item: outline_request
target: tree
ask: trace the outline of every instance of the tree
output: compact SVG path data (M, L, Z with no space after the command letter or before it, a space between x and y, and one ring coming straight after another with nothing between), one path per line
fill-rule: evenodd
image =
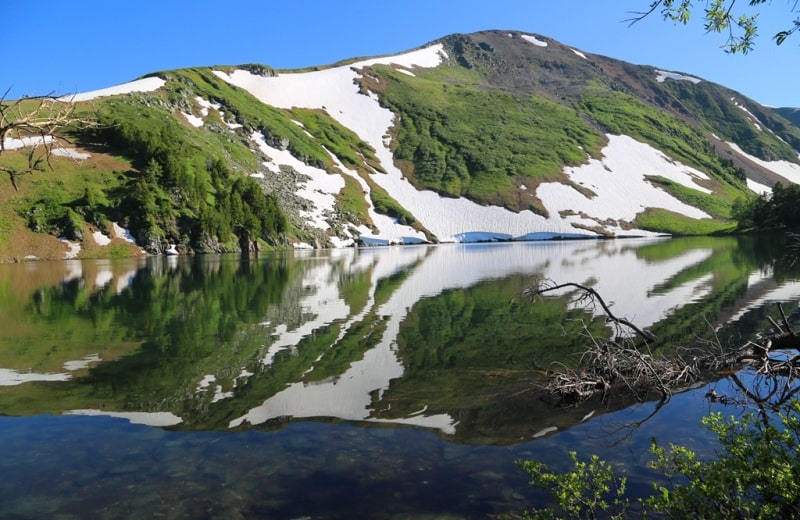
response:
M707 32L723 33L727 32L728 38L722 49L729 53L739 53L746 54L753 48L758 28L758 14L759 6L766 3L772 6L772 2L767 0L748 0L747 7L734 11L736 0L706 0L704 14L704 26ZM695 8L695 2L691 0L653 0L647 11L637 12L632 12L633 17L626 21L633 24L649 16L658 10L665 20L669 20L686 25L689 21ZM791 26L775 34L773 38L778 45L782 44L787 38L800 29L800 17L793 19ZM798 13L798 0L786 1L790 13Z
M72 99L48 95L22 98L12 101L6 101L7 90L0 98L0 157L9 149L26 147L28 151L26 164L20 167L9 165L0 165L0 172L6 172L12 185L17 191L17 178L22 175L43 170L45 165L49 165L51 155L58 142L58 132L66 127L76 124L86 125L91 124L89 120L75 115L75 104Z

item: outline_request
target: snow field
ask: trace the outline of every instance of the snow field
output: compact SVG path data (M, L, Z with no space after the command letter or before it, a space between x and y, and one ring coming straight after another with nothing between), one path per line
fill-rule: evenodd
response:
M126 94L136 92L152 92L164 86L166 82L162 79L154 76L136 80L131 82L107 88L67 96L63 96L58 100L68 102L77 102L93 100L102 97Z
M415 189L394 165L386 138L394 121L394 114L380 106L374 95L361 95L355 83L361 67L376 63L393 64L404 67L439 65L443 54L440 44L397 56L374 59L319 71L263 77L238 69L231 74L214 71L221 78L248 91L263 102L281 108L300 107L322 109L373 147L386 172L372 175L372 179L408 210L442 242L474 241L494 237L503 239L530 236L534 233L558 234L591 233L577 229L572 224L595 227L599 220L613 219L630 221L645 208L656 207L682 213L693 218L710 218L707 214L678 200L645 180L644 175L659 175L699 191L711 193L694 181L708 177L698 170L673 162L656 149L625 136L610 136L601 161L591 160L585 165L564 170L573 181L592 190L597 196L588 198L571 187L556 183L547 183L540 186L536 193L546 204L550 217L546 219L530 211L514 212L500 207L482 206L468 200L442 197L434 192ZM407 229L393 229L391 222L375 219L381 233L365 234L365 238L380 243L406 242L412 238ZM302 194L321 208L330 201L331 187L310 188L306 185ZM640 230L626 230L608 225L607 229L622 234L652 235ZM561 218L560 211L583 212L594 219L573 215ZM295 169L305 173L308 167L298 164ZM281 164L290 164L291 158L275 160ZM678 76L671 73L663 73L673 79ZM524 36L529 42L536 37ZM700 80L681 76L685 80Z
M800 184L800 165L785 160L779 161L765 161L754 156L748 154L741 149L736 143L730 142L726 142L734 151L740 155L765 168L782 177L788 182L796 184ZM748 180L748 185L751 189L765 186L749 181ZM753 191L758 191L754 189Z
M694 180L708 179L707 175L697 170L673 161L651 146L637 141L627 136L608 135L608 144L602 151L604 157L600 160L590 159L588 164L565 169L566 174L575 183L593 191L597 195L589 198L571 187L561 183L542 183L536 192L553 218L563 211L581 212L602 218L631 221L647 207L657 207L681 213L693 218L711 218L708 214L673 197L663 190L654 186L645 179L645 175L659 175L687 187L706 193L712 193L698 184ZM598 225L595 221L575 215L566 216L566 221L588 225ZM618 232L626 232L618 228Z
M679 81L686 81L690 82L694 84L700 83L702 80L698 78L678 73L660 70L656 70L657 76L656 81L661 83L668 79Z

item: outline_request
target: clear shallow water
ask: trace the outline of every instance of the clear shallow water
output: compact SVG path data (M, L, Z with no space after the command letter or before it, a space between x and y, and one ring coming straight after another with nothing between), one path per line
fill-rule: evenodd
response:
M0 481L0 517L125 517L398 518L487 518L543 500L514 467L515 459L535 457L559 467L571 451L601 454L630 476L634 488L646 489L649 438L707 448L709 437L696 424L714 406L703 397L710 385L677 395L663 407L620 400L560 410L541 401L533 386L537 369L576 358L583 340L563 333L579 320L599 333L606 330L603 319L561 297L531 304L520 293L540 278L593 284L618 314L682 345L713 328L733 342L764 327L772 301L783 301L789 311L796 309L800 290L762 245L729 238L661 241L574 242L390 248L278 254L242 261L237 257L66 262L0 265L0 470L15 477ZM727 383L721 380L707 383L722 390Z

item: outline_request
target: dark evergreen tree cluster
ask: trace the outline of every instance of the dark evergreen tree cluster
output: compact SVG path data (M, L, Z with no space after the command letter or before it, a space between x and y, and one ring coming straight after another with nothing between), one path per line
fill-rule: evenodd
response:
M800 185L795 184L785 185L778 183L773 186L771 194L765 194L735 201L732 210L732 215L738 222L741 229L771 230L781 230L796 231L800 230L800 191Z
M207 251L209 247L225 250L245 247L259 239L275 244L286 230L287 220L274 197L265 193L255 180L242 173L232 171L230 166L221 158L211 156L184 136L186 132L174 119L146 113L137 118L107 116L99 130L100 137L107 143L132 152L140 164L139 172L131 175L126 190L118 194L117 207L128 219L130 229L145 246L155 241L181 244L196 251Z

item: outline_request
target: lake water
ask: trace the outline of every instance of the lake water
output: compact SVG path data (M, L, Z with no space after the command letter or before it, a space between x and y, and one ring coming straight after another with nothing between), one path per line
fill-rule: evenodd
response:
M599 454L628 476L633 491L647 492L650 438L708 451L712 437L698 426L701 416L724 406L704 398L710 388L730 393L731 379L719 376L674 396L663 406L620 398L561 409L543 401L537 388L542 370L575 363L590 332L599 336L610 332L601 314L574 302L569 293L531 302L522 291L542 280L591 284L621 316L672 344L701 344L714 336L724 344L739 344L766 327L777 301L796 319L800 285L776 244L769 239L701 238L693 239L592 241L421 246L274 253L243 259L237 256L48 262L0 265L0 472L0 517L184 518L489 518L544 501L515 467L515 459L534 458L566 470L569 451Z

